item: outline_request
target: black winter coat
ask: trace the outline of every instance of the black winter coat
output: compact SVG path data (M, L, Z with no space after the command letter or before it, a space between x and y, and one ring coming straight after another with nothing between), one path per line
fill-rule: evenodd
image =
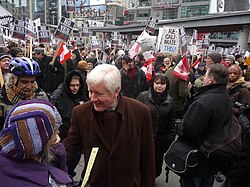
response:
M227 177L223 187L228 187L249 186L250 182L249 174L250 172L250 122L246 116L241 115L239 118L239 121L241 125L242 134L242 138L241 151L238 153L234 159L230 160L226 166L223 170L223 174Z
M163 158L164 154L167 150L172 142L175 138L176 134L175 127L174 110L172 105L170 96L166 93L166 99L160 104L156 104L152 95L153 89L152 87L149 91L141 92L137 98L137 100L138 100L145 104L150 108L152 120L153 131L154 135L155 151L155 157L156 173L156 177L160 176L162 170Z
M56 106L62 118L63 123L60 127L60 134L59 134L62 140L66 138L70 125L72 113L73 108L81 103L88 101L88 99L86 96L85 90L83 89L84 87L83 79L80 79L80 82L81 86L77 94L75 95L71 93L69 86L73 75L77 75L81 77L81 73L76 70L68 73L66 77L64 82L55 90L51 98L51 103Z
M215 133L216 131L224 126L228 120L228 116L231 116L232 112L232 107L230 99L226 89L226 85L214 84L201 87L199 91L200 94L189 107L183 118L184 120L177 128L177 132L181 139L188 144L195 148L199 149L201 145L210 135ZM188 173L189 176L199 176L197 177L210 176L216 174L222 164L220 160L215 160L206 158L201 152L198 159L198 164L192 172ZM225 141L225 137L221 136L217 139L219 143Z
M121 76L121 91L122 95L132 98L137 98L137 97L141 91L142 92L148 90L149 87L147 82L145 73L140 69L137 67L135 67L136 69L135 75L134 75L133 79L130 78L128 74L125 73L123 69L120 70Z

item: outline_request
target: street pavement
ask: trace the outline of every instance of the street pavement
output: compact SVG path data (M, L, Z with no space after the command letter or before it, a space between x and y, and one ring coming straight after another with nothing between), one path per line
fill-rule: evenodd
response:
M156 183L155 187L177 187L181 186L179 184L179 176L178 176L172 172L170 170L169 177L169 182L167 183L165 182L166 176L165 178L165 173L164 171L165 165L163 165L163 168L161 176L159 176L156 180L155 185ZM82 157L78 165L75 170L77 174L74 178L75 181L78 181L80 179L80 175L83 168L83 157ZM214 186L212 187L220 187L221 185L222 184L215 181Z

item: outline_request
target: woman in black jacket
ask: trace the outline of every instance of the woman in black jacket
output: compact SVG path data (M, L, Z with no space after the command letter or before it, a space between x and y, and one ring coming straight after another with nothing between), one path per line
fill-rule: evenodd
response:
M155 152L156 178L160 176L162 172L163 157L168 148L174 139L176 134L175 131L173 107L171 103L171 99L168 93L169 82L165 74L161 73L157 73L154 77L151 85L149 91L145 91L140 93L136 99L140 101L145 104L150 108L151 112L153 129L155 145Z
M82 103L87 101L88 99L86 96L86 87L81 72L77 70L75 70L68 73L63 83L60 85L58 87L53 93L52 97L51 98L51 103L56 106L62 118L63 123L60 127L60 137L62 140L66 138L70 125L71 117L73 108L78 105Z

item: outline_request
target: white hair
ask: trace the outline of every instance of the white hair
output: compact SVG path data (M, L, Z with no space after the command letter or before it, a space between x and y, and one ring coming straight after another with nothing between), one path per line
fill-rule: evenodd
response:
M101 64L97 66L92 70L90 72L87 76L87 78L86 83L89 85L96 85L101 83L105 84L104 85L110 93L114 93L117 89L117 88L121 88L121 76L119 71L117 67L113 65L109 64Z

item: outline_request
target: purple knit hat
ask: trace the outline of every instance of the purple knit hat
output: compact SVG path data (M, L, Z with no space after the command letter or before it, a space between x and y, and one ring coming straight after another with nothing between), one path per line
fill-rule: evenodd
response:
M4 124L4 128L1 132L0 137L0 144L4 153L13 158L21 160L32 158L40 153L47 144L49 140L53 134L55 130L59 129L61 122L61 118L55 106L45 100L37 99L32 100L28 100L17 103L9 113L6 119Z

